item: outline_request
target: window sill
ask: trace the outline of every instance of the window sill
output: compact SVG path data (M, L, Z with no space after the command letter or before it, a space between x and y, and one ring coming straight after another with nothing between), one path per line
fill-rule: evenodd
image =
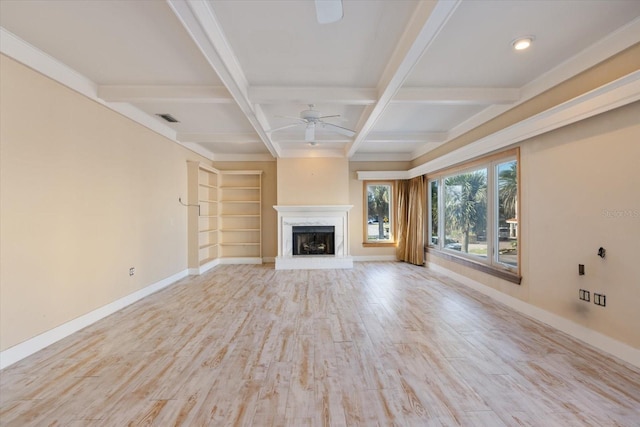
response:
M425 248L426 252L438 257L464 266L510 282L519 285L521 284L522 277L518 274L505 269L501 269L496 267L481 263L443 251L439 250L434 247L427 246Z
M363 247L395 247L398 245L394 242L364 242L362 243Z

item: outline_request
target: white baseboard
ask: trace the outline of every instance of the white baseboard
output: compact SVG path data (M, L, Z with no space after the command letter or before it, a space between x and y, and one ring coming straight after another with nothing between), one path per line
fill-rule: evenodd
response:
M139 290L133 293L72 320L5 350L0 353L0 369L3 369L60 340L106 317L137 301L162 289L172 284L188 275L188 270L184 270Z
M455 272L433 263L427 263L428 268L448 276L467 286L484 294L506 305L515 310L572 336L602 351L612 355L628 363L640 368L640 350L560 316L518 299L505 294L495 289Z
M397 259L395 255L374 255L370 256L353 256L353 260L357 262L383 261L397 261Z
M275 263L275 257L263 257L263 263Z

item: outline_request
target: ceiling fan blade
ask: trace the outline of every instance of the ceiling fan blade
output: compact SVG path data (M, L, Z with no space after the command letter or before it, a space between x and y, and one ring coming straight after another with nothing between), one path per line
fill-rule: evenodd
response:
M305 142L313 142L315 139L315 123L311 122L309 122L305 130Z
M339 113L338 115L333 115L321 116L317 118L319 119L332 118L336 118L340 117Z
M356 132L347 128L346 128L329 123L323 122L321 122L323 127L345 136L352 137L356 134Z
M301 121L303 122L292 124L287 125L272 129L266 131L266 132L270 132L269 133L282 130L298 126L305 124L305 122Z
M342 0L315 0L316 11L317 19L318 23L323 24L327 24L336 22L342 19L343 15L343 9Z

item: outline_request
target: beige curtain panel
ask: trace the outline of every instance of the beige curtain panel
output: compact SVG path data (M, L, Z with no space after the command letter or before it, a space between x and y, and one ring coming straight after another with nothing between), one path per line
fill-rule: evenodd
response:
M399 181L397 187L397 218L398 244L396 254L398 260L418 265L424 265L424 243L427 181L426 176L421 176L412 179Z

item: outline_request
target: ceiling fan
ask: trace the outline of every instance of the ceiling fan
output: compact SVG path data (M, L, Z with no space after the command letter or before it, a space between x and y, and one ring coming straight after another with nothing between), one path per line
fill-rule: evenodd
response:
M298 126L305 126L305 142L315 142L315 131L317 127L321 127L348 137L353 137L356 133L355 131L324 121L323 119L340 117L340 115L333 115L321 116L319 111L313 109L315 104L309 104L309 109L300 112L300 117L287 117L298 121L299 122L272 129L267 132L273 132Z

